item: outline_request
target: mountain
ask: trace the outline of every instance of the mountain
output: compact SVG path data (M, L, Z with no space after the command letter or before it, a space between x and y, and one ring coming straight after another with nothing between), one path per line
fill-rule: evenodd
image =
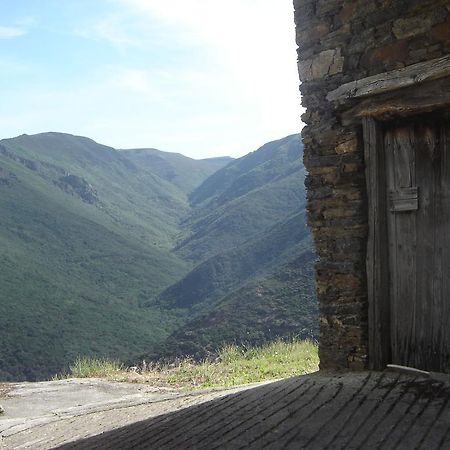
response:
M258 150L232 162L208 178L195 190L189 195L193 210L183 224L186 228L191 230L190 235L176 247L176 252L185 259L193 261L203 260L222 251L239 245L259 233L264 232L294 213L303 209L305 204L304 172L300 142L298 134L266 144Z
M198 160L192 159L180 154L176 153L163 152L156 149L124 149L123 152L128 159L140 167L144 167L161 178L173 184L186 193L190 193L208 177L225 165L234 159L230 157L221 157Z
M311 278L313 256L304 213L304 173L299 136L291 136L265 145L259 150L239 159L217 158L198 160L153 149L116 150L83 137L59 133L41 134L0 140L0 331L2 338L0 349L0 380L44 379L64 369L78 355L106 356L129 362L147 355L166 357L183 353L202 356L225 342L248 340L256 341L299 333L308 327L314 335L317 314ZM297 275L283 279L289 273Z
M257 277L225 296L211 308L206 307L168 337L162 347L152 354L145 356L152 358L161 358L190 355L197 359L215 356L222 345L232 343L251 346L258 345L279 337L294 337L302 339L313 339L318 337L317 308L313 281L314 275L313 261L314 257L310 249L305 248L297 258L291 259L289 263L280 265L273 273L261 277ZM306 245L311 243L306 241Z
M307 240L306 248L310 249L309 233L306 227L305 215L303 211L294 215L284 222L280 222L264 232L260 233L253 238L229 250L223 251L208 259L197 266L186 276L163 292L159 297L161 304L177 306L181 308L195 306L219 298L234 288L238 287L253 277L269 272L280 264L288 260L290 255L297 255L300 247L304 247Z
M97 144L89 139L55 133L38 134L0 141L0 168L4 182L0 186L0 262L0 327L2 338L0 350L0 379L34 379L50 376L64 367L79 354L103 354L110 357L124 358L142 352L144 347L156 345L171 330L176 318L162 316L158 310L140 308L140 301L154 295L186 273L189 266L171 251L179 232L178 221L190 210L186 196L171 184L149 172L139 168L114 149Z
M276 336L299 335L318 336L317 318L318 314L313 281L313 254L310 234L306 225L304 180L305 170L301 161L302 149L298 136L294 135L266 144L257 151L232 162L205 180L190 196L193 209L184 222L192 233L175 248L175 252L188 261L200 261L189 273L158 296L157 303L176 309L188 309L190 320L171 335L161 350L147 356L151 358L188 354L200 358L208 355L225 343L260 343Z

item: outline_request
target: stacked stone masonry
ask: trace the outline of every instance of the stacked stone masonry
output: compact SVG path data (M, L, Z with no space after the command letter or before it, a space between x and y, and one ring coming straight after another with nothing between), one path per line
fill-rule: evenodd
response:
M326 95L345 83L441 57L450 54L450 0L294 0L302 104L306 109L301 120L306 124L302 133L305 146L304 161L309 174L307 178L309 222L313 232L318 260L316 267L316 282L321 314L321 337L320 346L321 368L326 369L362 369L367 366L368 354L367 292L366 285L367 210L362 133L361 125L343 126L341 119L342 107L327 100Z

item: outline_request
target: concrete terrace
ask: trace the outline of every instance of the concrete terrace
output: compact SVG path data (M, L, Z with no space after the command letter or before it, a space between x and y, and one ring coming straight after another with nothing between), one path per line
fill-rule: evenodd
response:
M337 376L318 375L297 377L241 392L178 412L135 424L83 441L68 445L63 448L86 449L126 448L141 449L149 448L162 449L263 449L299 449L406 448L450 448L450 387L448 383L396 374L362 373Z
M420 448L427 449L450 448L450 383L444 378L440 380L396 373L362 372L363 373L325 374L320 373L288 379L232 393L217 392L213 393L217 398L205 402L206 397L178 405L177 411L170 411L169 403L157 413L151 403L139 406L119 405L107 411L96 410L72 417L68 416L53 424L54 429L37 426L30 433L30 429L22 431L22 443L19 438L21 433L15 434L16 447L12 436L3 440L4 445L11 444L8 448L51 448L58 445L64 449L260 449L299 449L303 448L320 449L409 449ZM140 408L139 414L134 416L133 408ZM120 427L121 417L127 425ZM173 397L166 402L181 400ZM28 444L23 441L25 431ZM84 436L92 436L85 439L79 439Z

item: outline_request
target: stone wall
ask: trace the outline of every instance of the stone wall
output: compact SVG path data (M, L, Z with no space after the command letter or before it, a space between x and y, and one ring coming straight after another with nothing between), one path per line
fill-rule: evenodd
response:
M306 125L302 133L305 146L304 161L309 174L307 178L309 223L313 231L318 259L316 270L316 281L321 313L321 337L320 346L321 368L326 369L346 368L359 369L367 367L367 296L365 263L367 239L367 213L362 132L361 125L343 126L340 119L343 107L332 104L326 98L327 94L345 83L450 54L450 0L294 0L302 102L307 111L301 118Z

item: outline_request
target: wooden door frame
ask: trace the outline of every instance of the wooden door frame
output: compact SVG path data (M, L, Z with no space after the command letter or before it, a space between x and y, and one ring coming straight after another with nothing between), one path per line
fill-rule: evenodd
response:
M368 337L369 369L374 370L383 370L391 361L391 339L389 252L387 239L388 235L387 228L387 217L386 166L382 128L380 123L371 116L362 118L368 204L368 221L369 229L366 260L368 305Z
M430 111L419 108L414 113L386 117L362 116L366 183L368 206L368 235L366 259L368 310L368 364L370 370L383 370L392 360L391 335L391 313L389 251L387 215L388 207L387 182L386 178L387 168L384 141L383 123L402 117L409 116L413 117L425 113L430 113L445 109L449 118L450 105L443 102Z
M389 253L387 238L387 225L386 164L384 150L382 122L432 112L444 108L450 108L450 54L440 58L415 64L402 68L346 83L328 94L327 98L339 112L341 123L344 127L363 125L364 148L366 171L369 231L366 262L368 294L368 353L369 368L373 370L382 370L391 361L390 298Z

